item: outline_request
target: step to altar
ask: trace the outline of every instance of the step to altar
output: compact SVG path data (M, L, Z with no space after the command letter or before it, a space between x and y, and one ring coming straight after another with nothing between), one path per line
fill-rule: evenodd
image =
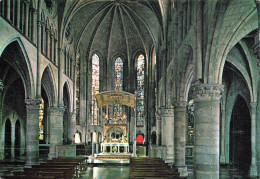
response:
M131 153L100 153L98 154L94 154L95 158L98 159L130 159L132 155Z

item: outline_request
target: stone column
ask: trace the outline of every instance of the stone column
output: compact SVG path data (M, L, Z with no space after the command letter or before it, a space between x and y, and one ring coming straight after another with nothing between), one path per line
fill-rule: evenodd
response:
M25 3L22 1L21 5L20 3L21 7L21 11L22 9L21 16L21 25L20 29L23 34L24 32L24 26L25 18L25 14L24 16L25 12L24 9Z
M155 116L156 118L156 135L157 133L156 140L156 145L159 146L161 145L161 118L159 114L157 112Z
M72 113L70 113L69 117L68 136L68 143L71 144L74 142L74 134L76 131L76 112ZM83 134L83 130L81 133Z
M253 177L257 176L257 172L256 159L256 103L252 103L254 102L250 103L251 109L251 154L252 156L251 161L250 172L250 176L255 176Z
M176 101L174 105L174 139L175 159L175 164L178 169L180 176L185 177L183 176L188 176L187 167L185 161L185 154L186 134L186 111L187 103L184 101Z
M225 119L226 118L225 111L226 113L225 109L221 109L221 122L222 120L221 125L221 145L220 158L220 162L221 164L225 164L226 163L225 152L225 127L226 124ZM225 107L224 103L223 106L222 104L223 108L225 108L224 105Z
M3 160L4 158L4 137L5 139L4 132L3 120L2 116L3 112L3 108L0 104L0 160ZM2 102L1 92L0 90L0 99Z
M58 57L57 52L57 40L54 36L54 42L53 51L54 49L53 56L53 62L56 64L54 65L58 65L57 60L57 55Z
M30 1L24 1L25 5L25 34L24 32L25 36L29 37L29 33L28 35L29 29L29 7Z
M46 34L46 26L45 22L42 22L41 25L41 52L42 54L46 54L46 36L45 38Z
M41 101L41 99L25 99L27 116L26 123L26 165L29 166L34 165L38 163L39 155L39 109Z
M50 53L49 55L50 49L50 30L47 26L46 24L46 34L45 39L46 37L46 49L45 47L46 53L44 54L48 57L46 58L50 58Z
M32 13L32 22L31 26L32 26L31 34L31 38L32 42L36 44L37 42L37 9L33 8L31 9ZM40 49L39 46L38 48Z
M163 108L161 109L162 123L162 145L165 145L167 148L166 154L166 158L165 162L173 164L174 162L174 109L172 108Z
M196 179L219 179L219 153L220 123L220 100L224 89L223 85L215 84L195 84L191 87L192 95L194 98L194 108L195 126L194 130L195 134L194 153L194 168L193 172Z
M52 33L50 33L50 49L49 47L50 51L50 57L49 57L52 62L54 62L54 54L53 56L54 52L54 34Z
M256 139L256 152L257 162L258 172L258 176L260 176L260 138L258 137ZM258 104L256 108L256 120L257 118L256 123L256 136L259 136L260 136L260 119L259 121L260 115L260 105Z
M7 17L6 15L7 20L11 21L10 20L10 11L11 7L10 0L7 0Z
M2 7L1 11L2 9L1 14L4 18L5 16L5 1L2 1Z
M48 156L49 159L51 159L55 157L56 156L55 151L55 146L58 145L62 145L63 143L63 114L65 110L65 108L63 107L50 107L48 110L49 114L50 130L50 150Z
M17 29L20 29L20 2L21 4L20 0L17 0L17 7L16 5L17 9L17 12L16 21L17 19L16 24Z

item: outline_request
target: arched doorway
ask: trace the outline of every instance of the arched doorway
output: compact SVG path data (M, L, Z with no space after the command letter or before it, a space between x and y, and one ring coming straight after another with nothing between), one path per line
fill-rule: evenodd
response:
M21 140L21 127L20 122L21 121L17 120L15 126L15 156L19 156L20 154L21 142L20 144Z
M5 123L5 158L10 158L11 156L11 134L12 128L11 130L12 126L11 128L11 123L10 119L7 119Z
M232 112L231 120L230 125L230 149L229 154L230 160L230 164L234 165L240 169L240 170L248 173L251 162L251 125L250 118L251 120L249 109L243 97L239 95L238 95L234 106Z

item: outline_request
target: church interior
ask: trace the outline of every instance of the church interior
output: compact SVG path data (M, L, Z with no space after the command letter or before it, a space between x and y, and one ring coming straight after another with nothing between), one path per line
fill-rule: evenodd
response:
M260 41L260 0L0 0L0 178L152 178L186 178L207 179L230 178L260 178L260 103Z

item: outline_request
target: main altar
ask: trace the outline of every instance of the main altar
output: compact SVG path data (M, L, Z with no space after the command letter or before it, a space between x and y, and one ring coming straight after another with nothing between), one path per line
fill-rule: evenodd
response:
M104 132L104 136L105 136L103 141L101 144L101 152L104 153L118 153L125 152L123 153L129 152L129 144L127 139L126 130L126 124L119 121L120 120L114 119L112 122L109 120L108 119L106 125L105 123Z
M121 107L119 106L122 105L128 106L134 108L135 108L135 95L127 92L121 91L105 91L107 92L102 92L94 95L97 101L97 105L100 109L104 106L113 106L113 117L111 118L108 117L111 116L106 114L104 118L103 135L104 136L102 141L100 145L101 147L101 153L99 154L95 154L95 156L112 156L117 155L126 156L128 157L132 155L130 154L129 153L129 145L127 132L129 126L127 126L127 119L126 114L119 113ZM136 143L136 140L134 143L134 148L137 148L135 147ZM134 157L136 152L134 149Z

